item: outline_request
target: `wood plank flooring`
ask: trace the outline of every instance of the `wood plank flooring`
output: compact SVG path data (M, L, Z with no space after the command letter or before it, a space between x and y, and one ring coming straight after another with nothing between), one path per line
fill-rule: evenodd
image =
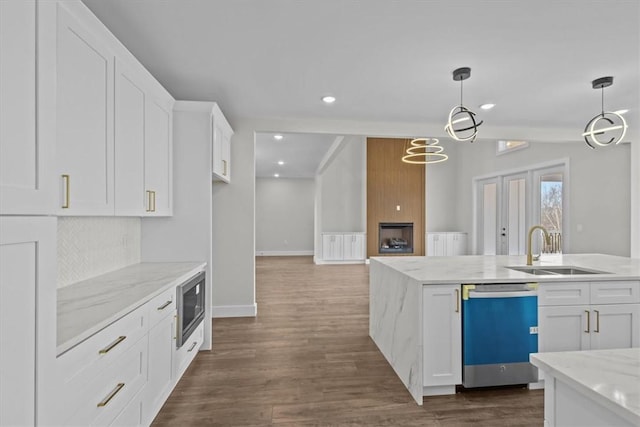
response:
M458 426L471 425L494 426L539 426L543 424L543 392L519 388L472 391L465 391L452 396L427 397L423 407L416 405L409 394L368 335L368 267L364 265L314 265L310 257L258 257L256 263L256 285L258 314L256 318L213 319L214 351L199 353L154 421L153 426Z

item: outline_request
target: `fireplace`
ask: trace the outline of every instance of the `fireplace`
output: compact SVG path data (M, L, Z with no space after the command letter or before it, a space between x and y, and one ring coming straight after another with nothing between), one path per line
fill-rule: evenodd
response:
M379 253L414 253L413 223L379 223Z

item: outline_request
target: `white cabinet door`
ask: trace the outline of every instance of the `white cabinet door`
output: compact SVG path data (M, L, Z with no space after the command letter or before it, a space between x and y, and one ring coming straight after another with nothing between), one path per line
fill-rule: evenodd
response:
M346 234L342 236L343 240L343 260L364 260L364 236L361 234Z
M590 327L591 333L591 349L604 349L625 348L640 347L640 304L617 304L615 305L593 305L590 307L591 317Z
M323 237L323 247L322 245L323 260L343 260L343 235L337 234L324 234Z
M37 36L37 7L35 1L15 0L2 0L0 4L0 204L0 214L49 214L55 212L55 197L52 176L53 158L55 139L55 129L44 125L54 122L50 119L54 111L46 102L55 102L44 95L52 92L46 76L52 75L51 65L43 62L46 56L44 52L38 61L36 57L39 43ZM37 66L42 70L43 77L37 85ZM41 47L49 49L51 45Z
M538 336L540 352L572 351L587 350L591 348L590 339L591 326L589 317L591 308L587 305L577 305L575 306L547 306L539 307L538 312L538 323L539 331Z
M172 380L172 357L175 345L174 334L174 316L169 315L161 321L150 330L148 338L149 342L148 378L148 382L144 390L145 396L143 403L143 424L149 425L157 414L169 394Z
M230 182L231 154L231 140L233 131L222 113L216 105L213 110L212 119L212 163L213 179L217 181Z
M445 233L427 233L427 256L445 256L447 249L447 242Z
M141 79L121 61L116 61L115 92L115 214L125 216L142 216L145 211L144 166L145 106L145 93Z
M57 40L57 163L59 174L60 196L59 215L114 215L113 147L113 71L114 56L97 36L66 9L64 3L58 3Z
M167 216L172 214L172 109L155 99L147 99L145 114L145 141L144 150L146 206L145 213L152 216Z
M460 384L462 380L462 364L460 294L460 285L444 285L440 286L423 286L423 386L439 386Z
M0 425L36 425L36 389L44 396L38 395L39 399L48 394L44 387L47 370L46 361L55 359L55 332L56 266L56 219L49 217L0 217Z
M466 255L467 251L466 249L467 243L466 233L446 233L446 256L457 256Z

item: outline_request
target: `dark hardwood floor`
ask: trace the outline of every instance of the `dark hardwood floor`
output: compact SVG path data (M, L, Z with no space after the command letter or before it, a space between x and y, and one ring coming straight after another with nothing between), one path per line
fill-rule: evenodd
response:
M258 316L254 318L213 319L214 351L199 353L154 421L155 426L456 426L472 425L493 426L539 426L543 424L543 392L519 388L467 391L451 396L427 397L422 407L416 404L368 335L368 267L363 265L314 265L310 257L258 257L256 267Z

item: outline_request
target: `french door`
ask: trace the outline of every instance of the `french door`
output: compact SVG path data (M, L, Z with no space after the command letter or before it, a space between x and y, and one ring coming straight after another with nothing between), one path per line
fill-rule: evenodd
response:
M551 245L543 245L541 234L536 232L533 239L533 252L562 252L566 239L563 229L567 228L563 216L566 206L567 184L566 161L552 166L543 166L475 179L475 253L487 255L525 255L527 232L530 225L541 224L551 233Z

